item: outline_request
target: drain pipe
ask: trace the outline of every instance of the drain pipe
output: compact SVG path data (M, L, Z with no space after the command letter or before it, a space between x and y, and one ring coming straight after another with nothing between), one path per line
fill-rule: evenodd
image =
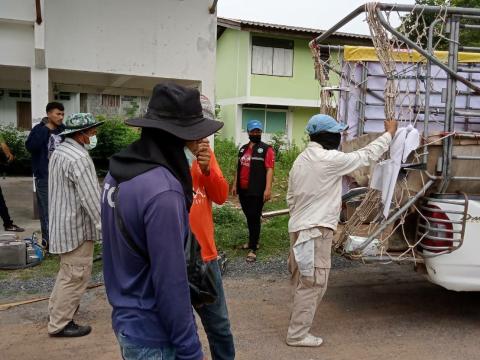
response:
M209 12L210 14L214 14L216 12L216 8L217 6L218 0L214 0L212 4L209 8Z

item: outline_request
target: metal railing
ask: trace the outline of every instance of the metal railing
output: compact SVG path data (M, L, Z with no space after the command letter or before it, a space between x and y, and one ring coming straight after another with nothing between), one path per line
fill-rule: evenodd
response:
M448 199L442 198L442 194L430 197L424 197L420 206L421 216L418 217L416 232L416 243L419 242L421 255L425 258L429 257L433 257L450 253L461 247L464 240L465 229L468 210L468 198L466 194L461 194L462 199ZM441 209L434 204L446 204L448 208ZM443 218L433 216L434 213L440 214ZM450 217L461 218L458 220L451 220Z
M458 53L460 49L476 52L480 51L480 47L460 46L459 41L461 29L480 29L480 25L460 25L460 19L480 20L480 9L476 8L447 7L419 5L404 5L376 3L376 12L382 26L389 32L425 58L427 68L425 92L424 117L424 134L428 133L430 113L431 113L430 101L433 63L447 73L447 83L445 103L445 117L444 130L446 134L454 134L455 116L461 114L462 110L456 110L455 105L457 81L465 85L470 91L470 95L480 95L480 87L472 81L472 77L464 78L459 72L470 74L480 72L480 68L458 68ZM424 49L389 24L384 15L383 11L411 12L420 13L445 13L447 17L448 39L448 64L444 63L434 55L433 44L434 27L439 20L433 21L428 28L428 49ZM441 176L434 176L425 171L429 179L420 191L406 202L403 206L392 214L355 250L359 255L377 236L419 200L436 181L440 180L440 187L442 194L446 191L451 180L459 180L480 181L480 177L460 176L452 176L452 160L480 160L478 156L469 156L453 155L454 136L447 136L443 141ZM466 213L468 206L468 199L465 195L464 201L455 203L464 209L443 212L447 214L454 215L464 214L462 221L446 221L453 226L462 227L458 230L447 231L438 224L446 223L440 219L431 218L424 216L428 223L417 225L417 235L423 236L430 241L450 241L452 246L434 246L434 251L439 251L430 256L436 256L454 251L462 245L465 228ZM310 42L310 46L322 47L327 38L353 19L366 11L367 5L362 5L346 16L335 25L318 37ZM263 214L268 217L288 214L288 210L283 210ZM422 164L427 164L428 146L424 145L423 149ZM432 235L433 231L439 234L451 234L453 237L438 236ZM478 116L478 114L464 111L463 116ZM441 212L427 206L422 211L430 211ZM361 94L374 93L367 88L362 90ZM424 198L424 201L433 201L440 202L440 199ZM421 244L426 251L431 250L428 244ZM477 137L477 135L470 133L461 136ZM359 125L359 131L363 132L363 121ZM328 69L336 71L325 63ZM362 84L367 80L362 78ZM359 105L365 107L365 102Z

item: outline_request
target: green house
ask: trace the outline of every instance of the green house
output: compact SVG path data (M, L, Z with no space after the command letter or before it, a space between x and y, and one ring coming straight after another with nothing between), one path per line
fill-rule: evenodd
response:
M256 22L217 18L216 101L221 110L221 118L225 124L220 136L233 139L238 144L247 142L248 136L245 131L246 123L252 119L260 120L264 125L264 138L267 142L273 134L282 133L288 144L295 143L302 146L305 125L310 117L319 112L319 84L315 77L312 56L308 45L309 41L321 34L321 30L270 24ZM329 38L330 45L371 45L370 36L337 33Z

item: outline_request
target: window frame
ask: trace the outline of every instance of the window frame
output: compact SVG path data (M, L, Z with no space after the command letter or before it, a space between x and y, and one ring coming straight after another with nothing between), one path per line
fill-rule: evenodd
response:
M242 110L241 129L242 132L247 132L247 129L243 127L243 120L244 110L260 110L264 112L263 124L264 126L264 133L267 134L275 134L275 132L268 132L268 130L267 112L273 112L284 113L285 115L285 122L284 135L288 136L288 113L289 111L287 107L287 109L279 108L270 108L266 106L261 107L249 106L242 106ZM260 120L262 119L257 119Z
M289 78L293 78L294 74L295 45L294 40L290 40L257 36L252 35L251 40L250 68L251 75L259 75L277 77ZM253 68L253 58L254 46L261 47L270 48L272 49L271 64L272 72L271 74L256 72L254 72ZM290 50L292 51L291 60L291 75L278 75L273 73L275 53L275 49Z

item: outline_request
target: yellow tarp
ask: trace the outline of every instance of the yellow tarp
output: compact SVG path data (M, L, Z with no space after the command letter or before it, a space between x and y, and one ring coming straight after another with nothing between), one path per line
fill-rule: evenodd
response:
M344 60L349 61L379 61L374 48L373 47L355 46L344 46ZM393 54L394 61L407 62L418 62L425 61L425 58L416 51L401 49L397 49ZM461 63L480 63L480 53L460 52L458 60ZM448 51L435 51L435 56L440 60L447 63Z

